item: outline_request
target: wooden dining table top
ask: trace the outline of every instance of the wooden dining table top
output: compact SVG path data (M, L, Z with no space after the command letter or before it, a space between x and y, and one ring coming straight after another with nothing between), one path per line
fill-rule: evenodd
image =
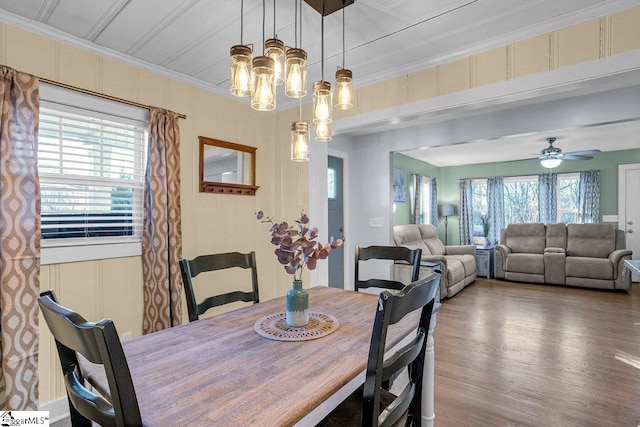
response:
M137 395L144 426L290 426L297 423L365 370L378 296L370 294L319 286L308 289L310 311L333 315L339 320L339 328L328 336L306 341L276 341L259 336L253 329L254 322L263 317L284 311L284 298L278 298L144 336L122 343ZM386 347L393 347L416 328L419 316L415 312L413 318L390 327Z

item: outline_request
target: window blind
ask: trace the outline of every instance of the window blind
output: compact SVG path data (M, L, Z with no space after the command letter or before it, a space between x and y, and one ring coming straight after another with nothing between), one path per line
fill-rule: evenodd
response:
M38 158L41 192L41 212L43 245L56 245L95 244L132 241L140 241L142 229L142 207L146 134L146 124L124 118L62 105L43 103L40 112Z

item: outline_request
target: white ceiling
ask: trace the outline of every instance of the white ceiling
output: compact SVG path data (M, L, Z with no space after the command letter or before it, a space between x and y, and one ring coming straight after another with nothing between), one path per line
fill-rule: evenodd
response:
M633 149L640 149L640 120L570 129L563 129L532 134L516 135L490 140L467 141L451 145L430 147L423 149L401 152L403 154L436 166L441 167L498 162L504 162L528 159L536 159L540 157L540 151L549 146L545 138L554 137L558 138L553 146L561 149L564 154L576 151L598 149L603 152Z
M424 67L591 19L640 4L638 0L357 0L345 8L346 36L346 67L353 71L356 87L404 74ZM66 42L96 49L102 53L147 66L201 87L228 95L229 47L240 42L241 0L185 0L181 1L131 0L0 0L0 21L26 28ZM309 63L308 84L321 78L321 17L315 10L303 2L302 46L308 53ZM325 80L332 81L336 69L342 62L342 12L337 12L325 17ZM244 0L244 44L253 44L255 53L262 52L262 3L258 0ZM289 46L294 46L294 0L276 2L276 34ZM274 0L266 0L266 38L274 35L273 15ZM295 106L296 103L281 95L279 99L280 108Z
M180 1L134 0L0 0L0 21L151 70L198 87L228 96L229 47L240 42L240 0L184 0ZM541 34L638 5L640 0L357 0L345 8L346 36L346 68L352 69L356 87L399 76L425 67ZM428 154L430 164L451 165L454 159L467 164L488 160L510 160L529 157L544 148L546 136L558 136L558 146L566 151L603 147L593 128L587 128L544 135L519 136L503 140L483 141L482 149L474 150L478 143L416 151L410 154L418 157ZM308 85L321 78L321 17L315 10L303 2L302 47L309 53ZM324 19L325 58L324 65L325 80L333 81L333 74L342 61L342 12L337 12ZM257 54L262 52L262 1L244 0L244 44L253 44ZM294 45L294 0L276 2L276 34L289 46ZM274 0L266 0L266 38L274 35L273 17ZM615 132L639 134L637 124L631 130L625 125L605 129L609 137ZM296 102L287 98L279 91L278 110L295 106ZM580 132L591 136L578 139L588 141L588 146L578 146L572 132ZM503 149L524 146L524 151ZM608 141L623 141L623 138L608 138Z

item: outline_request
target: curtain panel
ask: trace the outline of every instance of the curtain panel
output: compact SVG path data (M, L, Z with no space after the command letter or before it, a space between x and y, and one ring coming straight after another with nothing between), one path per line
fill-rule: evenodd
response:
M144 289L143 294L144 300L143 333L146 334L181 324L182 316L182 284L178 262L182 255L180 188L180 146L178 120L177 114L169 111L151 108L149 118L149 144L145 176L144 219L142 254Z
M472 179L463 179L459 181L459 232L460 244L473 244L473 219L472 196Z
M487 206L488 210L487 214L489 225L489 231L488 236L486 236L485 244L494 245L499 244L500 232L505 226L504 219L504 188L503 177L492 177L487 179Z
M439 228L438 213L438 201L437 182L435 177L430 178L430 223L437 228Z
M39 294L40 248L40 194L37 164L37 154L39 115L39 82L37 77L16 71L8 67L0 66L0 191L0 352L1 356L0 377L0 409L21 411L38 409L38 315L37 298Z
M556 173L549 173L547 174L542 174L538 176L538 198L539 218L541 223L548 224L557 223L557 185L558 181Z
M412 184L411 205L410 204L411 211L411 222L414 224L421 224L423 221L422 215L423 197L422 189L423 181L423 176L419 174L412 174Z
M600 185L599 174L599 170L593 170L589 171L584 171L580 173L579 182L579 194L578 223L597 223L599 220Z

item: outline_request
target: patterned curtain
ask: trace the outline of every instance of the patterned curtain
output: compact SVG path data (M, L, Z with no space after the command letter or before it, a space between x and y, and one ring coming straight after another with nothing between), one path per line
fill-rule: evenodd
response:
M430 215L431 217L429 222L437 228L438 228L439 224L438 217L438 202L437 197L438 199L437 185L436 178L432 177L430 180Z
M595 170L590 171L584 171L580 173L579 184L579 202L578 223L597 223L599 220L600 184L599 175L599 171Z
M413 179L412 187L411 208L411 222L414 224L421 224L423 219L422 217L423 195L422 190L423 180L423 176L419 174L412 174L412 181Z
M473 221L472 198L472 183L471 179L461 179L459 182L459 228L460 244L473 244Z
M486 239L486 243L492 246L499 243L501 229L505 227L504 220L504 186L502 177L492 177L487 179L487 201L488 211L487 213L489 225L489 233Z
M538 181L538 195L539 221L545 224L551 224L557 222L557 173L539 174Z
M37 299L39 292L40 250L40 193L37 166L37 153L39 114L39 82L37 78L0 65L0 94L2 106L0 113L0 331L0 409L21 411L38 409L38 314Z
M178 261L182 255L180 203L180 169L178 116L173 112L151 108L149 119L149 141L145 181L144 212L144 224L142 252L144 290L144 304L143 333L145 334L168 328L180 324L182 316L182 302L181 297L182 287Z

